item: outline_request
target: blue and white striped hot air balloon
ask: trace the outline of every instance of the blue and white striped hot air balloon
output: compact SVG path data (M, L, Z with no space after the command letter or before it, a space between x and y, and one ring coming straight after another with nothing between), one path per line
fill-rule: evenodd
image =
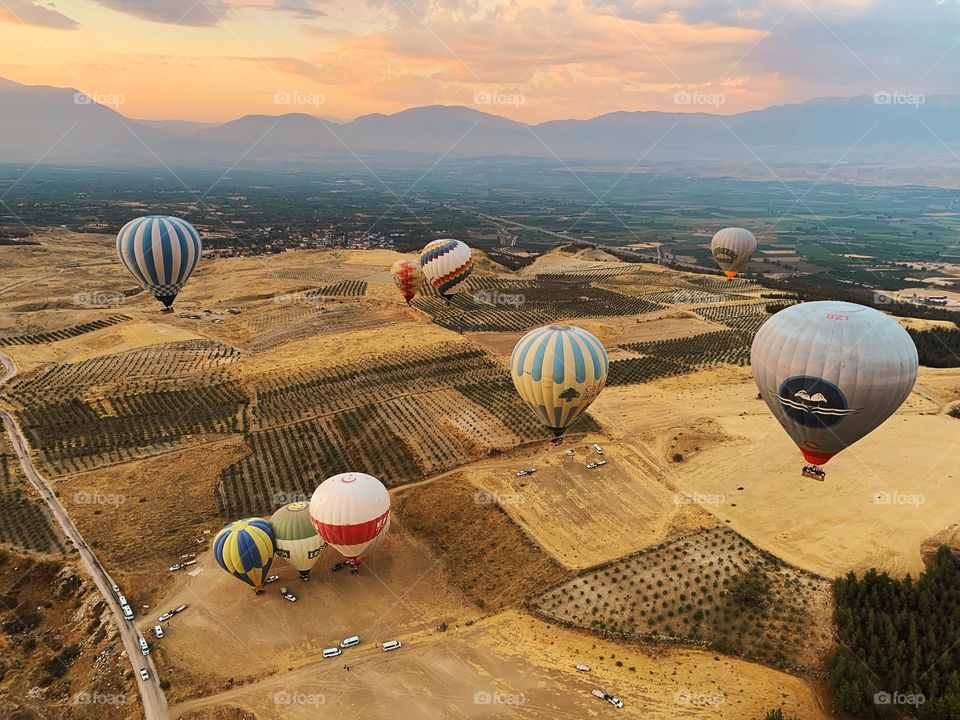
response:
M199 233L191 224L178 218L169 216L146 216L132 220L121 229L117 237L117 252L121 261L142 287L152 293L169 310L176 297L197 266L202 249Z
M594 335L578 327L565 325L552 325L539 328L528 333L515 346L511 358L511 373L516 389L521 397L558 438L572 425L596 398L605 385L609 367L608 356L602 344Z

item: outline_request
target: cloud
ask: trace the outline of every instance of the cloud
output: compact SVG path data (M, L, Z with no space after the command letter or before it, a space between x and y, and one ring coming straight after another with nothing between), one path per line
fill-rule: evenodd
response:
M325 0L274 0L272 9L290 14L296 17L306 19L314 19L326 16L328 14L322 10L317 6L326 4Z
M51 7L40 6L30 0L3 0L0 4L0 22L5 22L38 26L56 29L72 30L79 28L79 23Z
M96 0L99 4L119 12L126 13L145 20L161 23L191 26L216 26L231 13L232 6L225 0Z

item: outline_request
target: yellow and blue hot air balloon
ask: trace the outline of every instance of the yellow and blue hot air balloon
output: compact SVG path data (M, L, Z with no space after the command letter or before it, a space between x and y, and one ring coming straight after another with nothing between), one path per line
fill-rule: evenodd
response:
M254 588L257 593L261 592L274 556L275 549L274 532L269 522L261 518L248 518L228 524L216 536L213 543L214 555L218 563L225 571Z
M165 307L165 311L169 312L176 297L197 266L202 249L199 233L190 223L175 217L165 216L146 216L132 220L121 229L117 237L117 252L120 260L141 286L153 294Z
M596 337L581 328L565 325L552 325L539 328L528 333L516 344L511 357L511 374L518 393L558 438L590 405L605 385L610 362L604 348Z
M326 544L312 523L308 502L294 502L281 507L271 516L270 521L274 534L276 554L297 570L302 581L309 579L310 571L318 559Z

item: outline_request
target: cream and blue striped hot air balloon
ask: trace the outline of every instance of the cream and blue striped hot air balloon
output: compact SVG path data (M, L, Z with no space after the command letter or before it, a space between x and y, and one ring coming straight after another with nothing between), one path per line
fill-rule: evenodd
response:
M121 261L142 287L150 292L169 310L178 294L198 264L202 249L200 237L196 229L186 221L171 216L146 216L132 220L121 229L117 237L117 252Z
M466 282L472 271L472 250L464 243L454 239L439 239L428 243L421 252L420 262L424 277L445 300L467 288Z
M274 532L269 522L261 518L249 518L232 522L219 531L213 542L213 552L218 563L224 570L243 582L253 587L256 592L261 592L275 553Z
M511 372L515 386L520 396L538 415L557 438L583 413L596 398L605 385L609 367L609 361L604 347L596 337L581 328L564 325L552 325L539 328L528 333L516 344L511 357Z
M325 542L312 523L308 502L294 502L281 507L271 516L270 521L274 534L276 555L281 557L298 572L301 579L309 580L310 572L325 547Z

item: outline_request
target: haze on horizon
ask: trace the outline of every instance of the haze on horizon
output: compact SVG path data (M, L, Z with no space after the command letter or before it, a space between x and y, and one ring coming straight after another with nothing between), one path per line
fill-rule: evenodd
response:
M20 83L75 87L95 96L114 98L126 117L222 121L243 115L299 112L344 119L375 112L389 113L429 104L465 105L528 123L561 118L583 119L618 110L692 111L729 114L817 97L861 95L882 92L928 94L956 92L956 71L960 50L960 3L955 0L756 0L735 3L703 0L366 0L61 0L47 5L39 0L0 0L0 76Z

